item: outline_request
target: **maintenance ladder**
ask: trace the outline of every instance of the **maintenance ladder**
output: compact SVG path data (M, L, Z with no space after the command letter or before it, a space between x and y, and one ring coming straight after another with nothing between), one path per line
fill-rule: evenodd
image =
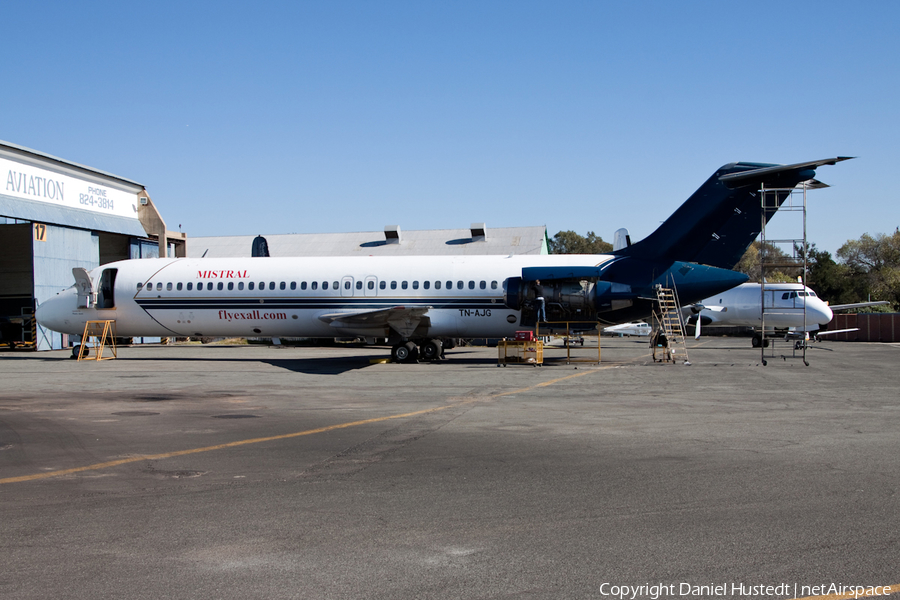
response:
M658 285L656 289L659 308L659 312L657 316L658 326L668 340L668 346L664 352L664 360L671 360L673 363L682 358L685 364L690 365L685 342L684 330L679 303L674 288L668 288Z

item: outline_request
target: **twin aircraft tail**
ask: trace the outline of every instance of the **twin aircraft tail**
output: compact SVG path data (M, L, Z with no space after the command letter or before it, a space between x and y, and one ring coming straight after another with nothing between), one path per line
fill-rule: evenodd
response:
M779 208L796 185L814 178L816 168L823 165L833 165L850 157L836 157L829 159L786 165L741 162L728 164L720 168L661 225L644 240L617 250L612 254L648 260L664 260L692 262L727 269L733 268L761 231L761 209L760 188L778 189L776 201ZM775 212L767 212L767 222ZM825 187L822 183L816 182L816 187Z

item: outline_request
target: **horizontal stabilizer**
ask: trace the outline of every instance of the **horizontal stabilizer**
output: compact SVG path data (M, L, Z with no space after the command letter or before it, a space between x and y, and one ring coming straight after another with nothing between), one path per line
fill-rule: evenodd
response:
M732 188L759 182L772 182L777 184L778 178L781 174L800 172L807 170L814 171L817 167L825 165L834 165L838 162L849 160L855 157L837 157L827 159L784 165L765 166L759 168L732 173L720 176L719 180Z

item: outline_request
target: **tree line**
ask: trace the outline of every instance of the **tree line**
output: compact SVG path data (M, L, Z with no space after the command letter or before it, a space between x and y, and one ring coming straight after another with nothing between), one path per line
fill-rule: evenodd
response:
M807 283L819 296L833 304L842 304L875 300L886 300L892 304L862 310L892 312L900 310L900 226L892 234L862 235L858 240L849 240L838 249L834 258L828 251L820 250L813 244L809 244L807 254ZM748 275L751 281L760 282L763 264L776 266L766 269L765 276L768 282L796 281L802 273L803 248L794 248L791 256L772 244L753 242L734 269ZM598 254L611 252L613 246L591 231L584 236L570 230L559 232L548 240L550 252L556 254Z

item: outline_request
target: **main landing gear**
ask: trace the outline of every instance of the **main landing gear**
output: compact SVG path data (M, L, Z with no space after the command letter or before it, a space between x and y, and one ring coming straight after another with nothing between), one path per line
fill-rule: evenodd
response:
M391 357L394 362L416 362L418 355L418 348L414 342L408 342L396 345L392 348Z
M756 333L751 340L751 344L753 348L759 348L760 346L769 347L769 340L767 339L763 340L762 336Z
M427 339L419 346L415 342L409 341L392 346L391 357L393 362L406 363L413 363L419 360L428 361L434 361L444 359L444 345L442 340L438 339Z

